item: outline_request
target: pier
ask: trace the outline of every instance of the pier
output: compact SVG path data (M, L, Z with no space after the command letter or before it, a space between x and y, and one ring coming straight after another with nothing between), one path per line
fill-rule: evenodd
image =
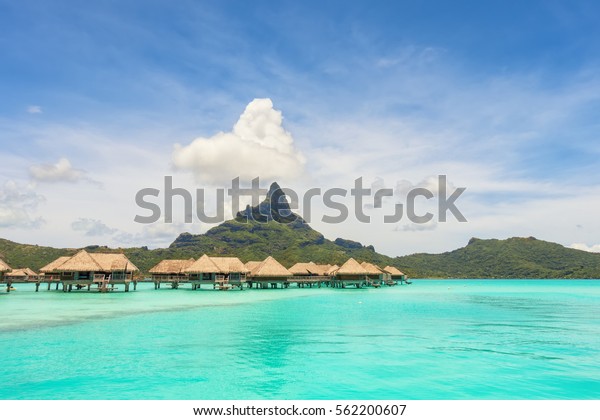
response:
M0 289L9 293L19 284L34 284L36 293L40 290L70 292L98 292L102 293L119 291L128 292L137 290L138 283L153 283L155 291L163 288L176 289L185 288L191 290L200 290L204 289L215 290L273 289L287 289L291 287L304 288L325 288L325 287L342 289L351 288L376 288L384 286L394 286L400 284L412 284L408 281L387 280L382 282L372 281L367 277L360 279L339 279L334 276L316 276L309 278L298 276L291 276L286 278L263 280L248 280L244 282L231 283L224 279L207 280L203 281L199 280L191 281L187 278L182 276L172 277L165 276L161 278L145 278L126 280L101 280L97 279L93 281L85 280L63 280L58 276L41 276L37 279L29 280L16 280L8 281L3 279L0 283Z

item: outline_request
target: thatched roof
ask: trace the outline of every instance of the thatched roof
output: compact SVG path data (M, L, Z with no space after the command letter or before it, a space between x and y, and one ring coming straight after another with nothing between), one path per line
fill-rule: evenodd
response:
M218 266L213 262L211 258L205 254L183 271L189 273L219 273L220 271Z
M92 256L86 251L82 250L64 262L64 263L57 267L57 270L64 271L102 271L102 269Z
M327 272L327 275L335 275L339 269L340 267L337 265L332 265L334 266L330 266Z
M368 274L367 270L363 267L355 260L352 258L350 258L340 267L336 274L339 275L364 275Z
M256 277L285 277L292 276L292 273L271 256L268 257L251 271L251 276Z
M14 277L27 277L36 276L38 275L34 271L29 268L23 268L19 269L14 269L6 274L7 276Z
M371 263L366 262L362 262L361 265L370 275L378 275L383 273L383 271L377 266Z
M47 273L58 272L57 268L65 262L71 258L71 257L67 256L63 256L58 258L40 269L40 273Z
M245 273L250 272L238 257L210 257L213 262L219 269L218 273L226 274L231 273Z
M310 262L308 263L297 263L290 267L289 270L294 276L308 275L312 274L316 269L316 264Z
M327 264L315 264L316 270L313 274L315 274L321 276L329 275L329 270L330 272L331 265Z
M0 258L0 272L7 272L11 270L11 267L2 260Z
M392 275L403 275L405 274L395 267L391 266L386 266L384 269L384 271Z
M130 272L139 271L137 267L123 254L93 253L89 253L85 250L81 250L72 257L69 258L61 264L55 267L53 271L60 271L65 272L72 271L76 271L80 272L85 271L102 272L123 271Z
M186 269L190 267L195 261L193 258L186 260L163 260L149 270L149 274L163 274L182 273Z
M90 254L94 260L98 263L103 271L139 271L137 267L130 262L127 257L123 254L94 253L95 254Z
M307 263L297 263L288 269L292 274L296 276L309 275L323 276L327 275L331 266L329 265L321 265L311 262Z
M244 264L248 272L250 273L258 267L262 262L263 261L248 261L248 262Z

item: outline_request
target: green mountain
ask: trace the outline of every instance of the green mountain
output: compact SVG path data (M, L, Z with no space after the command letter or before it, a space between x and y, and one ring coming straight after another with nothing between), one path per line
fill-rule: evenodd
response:
M482 278L600 278L600 254L571 249L555 243L539 240L533 237L525 238L515 238L503 240L492 239L486 240L472 238L467 246L453 251L440 254L416 254L396 258L397 264L408 272L417 273L421 277Z
M124 252L145 273L162 259L178 259L197 258L204 253L211 254L238 256L245 262L252 260L261 260L271 255L288 267L298 261L311 261L319 263L341 264L351 257L381 265L395 265L411 277L458 278L600 278L600 255L572 249L553 243L530 238L512 238L504 240L472 238L466 247L440 254L416 254L394 258L377 253L372 246L366 246L351 240L339 238L334 241L329 240L309 226L302 218L291 211L278 185L274 183L271 187L266 199L256 207L249 207L238 213L235 219L227 221L200 235L182 233L168 248L151 250L146 247L111 249L95 245L85 248L91 252ZM24 245L0 238L0 257L13 267L29 267L36 270L62 255L73 255L77 249L59 249L34 245Z

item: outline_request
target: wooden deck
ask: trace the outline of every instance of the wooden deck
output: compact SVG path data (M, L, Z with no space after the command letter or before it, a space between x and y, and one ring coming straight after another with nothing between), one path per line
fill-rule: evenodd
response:
M46 285L47 290L61 290L65 292L81 291L94 292L130 291L133 284L133 291L137 290L137 283L153 283L156 291L165 285L173 290L189 284L192 290L210 289L215 290L241 290L245 288L266 289L286 289L293 285L299 288L317 288L328 287L341 289L392 286L412 283L405 279L400 280L394 279L377 280L371 279L366 276L353 279L339 279L333 276L291 276L284 278L252 278L236 280L229 280L218 276L212 280L191 280L186 276L155 276L151 278L123 279L116 279L98 278L82 280L62 279L57 275L47 275L25 280L10 280L5 278L0 281L0 287L10 294L12 285L25 284L35 284L35 292L39 291L42 285Z
M222 290L243 289L246 283L245 277L232 279L228 279L221 275L217 275L214 279L191 279L187 276L170 276L154 275L151 280L147 281L153 282L156 290L161 288L161 285L166 284L173 289L177 289L182 285L190 284L193 291L194 290L199 290L203 288L202 286L207 286L213 289Z
M7 292L10 292L10 288L14 285L19 284L35 284L35 291L38 292L42 284L46 284L49 292L53 286L55 290L62 289L63 292L79 291L83 290L86 291L105 292L118 290L121 285L125 292L129 292L133 283L133 290L136 290L138 281L129 279L109 279L105 278L83 279L76 280L70 279L61 279L61 277L56 275L51 276L39 276L35 278L26 280L13 280L3 279L1 284L5 284Z

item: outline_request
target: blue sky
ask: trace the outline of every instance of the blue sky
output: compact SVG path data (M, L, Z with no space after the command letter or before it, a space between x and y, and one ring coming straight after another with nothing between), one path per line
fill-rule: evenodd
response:
M452 185L468 188L459 203L469 223L448 222L416 227L405 221L395 226L375 222L366 226L350 219L345 225L325 225L316 220L313 225L332 239L339 236L361 240L392 256L421 251L439 252L464 245L471 236L486 237L533 236L585 249L600 250L596 214L600 208L599 181L600 33L600 6L591 1L488 2L466 1L289 2L193 1L101 1L89 3L70 1L0 1L0 186L0 237L26 242L75 247L91 244L165 246L181 231L203 232L208 226L186 224L138 226L132 222L138 210L132 200L139 188L160 186L164 175L173 175L178 184L191 189L219 187L253 156L257 174L300 190L313 186L350 188L357 176L377 185L428 185L438 174L446 174ZM242 117L267 119L275 133L267 147L246 139L254 137L252 121L241 125ZM270 98L273 108L283 114L282 124L270 109L245 109L256 98ZM258 161L275 149L280 166ZM225 169L216 177L216 167Z

